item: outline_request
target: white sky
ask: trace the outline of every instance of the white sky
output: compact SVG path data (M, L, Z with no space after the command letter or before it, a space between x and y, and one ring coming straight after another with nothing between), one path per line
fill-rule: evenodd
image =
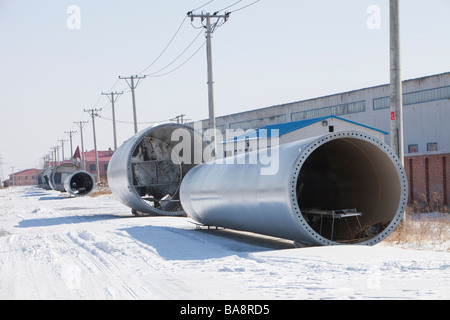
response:
M0 0L0 154L3 159L3 177L7 178L13 165L16 171L37 166L53 145L59 145L58 139L69 139L65 131L75 130L74 147L80 144L79 128L72 121L91 120L84 109L104 107L96 121L97 143L101 151L113 146L112 120L109 99L100 96L102 91L121 91L128 88L124 80L116 81L118 77L139 73L155 60L167 44L189 11L205 4L209 0L134 0L130 1L46 0ZM389 83L389 0L317 0L263 0L230 15L230 20L214 32L213 49L215 111L218 116L382 84ZM450 71L450 0L405 0L401 3L401 30L402 78L407 79ZM182 113L194 121L208 118L206 74L206 50L204 46L189 62L168 75L145 79L136 90L138 122L150 122L170 119ZM154 72L164 67L182 52L201 30L193 28L188 18L171 44L161 57L146 73ZM119 146L134 133L131 94L127 92L116 102L116 114L117 124ZM69 29L66 24L71 15L65 11L71 4L80 8L80 29ZM372 17L366 10L373 5L380 7L380 29L369 30L366 22ZM204 39L203 33L179 60L163 71L169 71L181 64L199 48ZM238 0L215 0L200 10L213 12L233 4ZM85 149L93 149L92 123L88 122L84 130ZM232 11L255 1L243 0L227 10ZM68 141L65 146L65 156L69 157L70 149ZM139 124L140 131L149 124ZM200 26L197 19L194 26Z

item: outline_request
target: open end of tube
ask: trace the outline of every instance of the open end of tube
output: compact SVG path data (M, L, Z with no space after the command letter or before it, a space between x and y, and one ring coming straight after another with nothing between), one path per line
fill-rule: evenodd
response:
M188 127L184 128L177 125L164 125L152 131L140 141L134 150L130 158L131 174L133 186L136 192L147 205L149 210L158 214L175 214L184 213L183 209L180 202L179 191L182 179L187 172L196 165L194 159L197 158L196 151L201 156L204 146L200 135L194 133L194 131ZM174 131L181 131L182 141L189 147L183 148L180 150L176 149L180 141L173 137ZM202 148L194 149L198 145ZM174 137L179 137L176 133Z
M88 194L93 190L94 186L94 182L92 176L84 172L79 172L75 174L74 174L70 180L70 187L72 192L71 193L79 196Z
M342 243L359 243L366 242L383 232L391 222L398 215L399 205L402 200L403 183L398 173L396 165L389 155L373 143L361 139L351 138L342 138L326 142L313 151L304 162L300 170L297 181L297 202L304 219L315 233L333 242Z
M141 198L155 208L166 211L177 211L181 210L178 192L181 181L182 171L181 164L173 162L171 157L172 149L165 141L149 136L143 139L134 152L131 162L133 185Z

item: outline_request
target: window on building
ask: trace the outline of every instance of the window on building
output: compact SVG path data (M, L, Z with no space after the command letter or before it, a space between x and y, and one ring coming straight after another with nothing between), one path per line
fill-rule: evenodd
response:
M334 126L329 126L329 132L334 132Z
M437 142L433 142L435 143L427 143L427 151L438 151L438 146Z
M104 164L104 171L107 172L108 164Z
M94 164L90 164L89 169L91 172L97 171L96 170L96 165Z
M405 106L420 103L433 101L446 99L450 99L450 86L445 86L447 87L443 87L437 88L424 90L408 93L403 93L403 105ZM382 97L373 99L373 109L377 110L391 107L390 106L390 97Z
M411 144L413 145L408 145L408 153L417 153L418 151L418 145L416 144Z

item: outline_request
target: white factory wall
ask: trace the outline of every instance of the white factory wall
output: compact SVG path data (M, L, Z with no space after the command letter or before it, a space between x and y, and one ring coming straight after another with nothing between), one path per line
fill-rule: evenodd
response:
M329 115L334 115L384 131L390 132L389 85L382 85L303 101L299 101L245 112L220 117L216 118L216 127L223 132L227 129L256 129L270 124L274 124ZM403 81L404 107L404 150L407 155L409 145L417 144L419 153L427 153L427 143L438 143L438 153L450 152L450 72L421 78ZM383 140L390 145L390 135L385 135ZM203 128L207 127L209 121L203 120Z

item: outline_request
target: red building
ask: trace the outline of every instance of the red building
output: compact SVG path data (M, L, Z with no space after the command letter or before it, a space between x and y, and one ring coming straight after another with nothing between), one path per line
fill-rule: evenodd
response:
M434 203L435 205L450 206L450 153L434 154L410 154L405 157L405 170L408 176L409 194L409 203L413 203L414 201L423 202L430 204Z
M100 177L106 177L107 173L107 168L110 160L114 152L114 151L110 149L106 151L98 151L98 157ZM94 176L96 176L97 170L96 172L95 150L91 150L84 153L85 163L86 165L85 170L92 174ZM75 152L73 157L74 159L74 163L82 168L81 159L81 153L78 147Z
M42 170L38 169L26 169L9 175L10 179L5 182L10 186L19 186L36 185L37 183L37 177L38 173Z

